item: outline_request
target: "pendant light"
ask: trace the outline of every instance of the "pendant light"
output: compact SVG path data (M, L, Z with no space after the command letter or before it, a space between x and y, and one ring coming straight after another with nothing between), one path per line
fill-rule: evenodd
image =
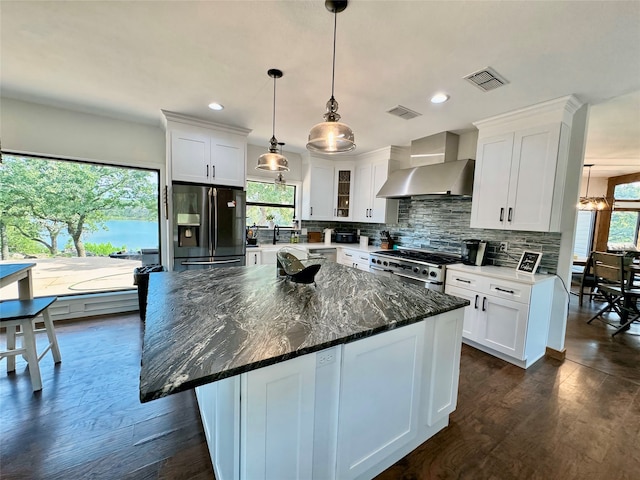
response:
M275 136L275 113L276 91L276 79L283 77L283 71L276 69L269 69L267 73L270 77L274 79L273 110L272 135L270 142L269 152L261 155L258 159L257 169L272 171L289 171L288 161L278 150L278 142Z
M333 62L331 96L326 105L326 112L323 117L325 121L314 126L310 131L308 142L306 146L308 150L321 153L331 154L347 152L354 150L356 146L354 142L354 136L353 132L349 126L339 122L341 117L337 112L338 108L338 104L334 96L336 43L337 13L344 11L348 4L348 0L325 0L325 8L334 14Z
M586 195L580 198L578 205L578 209L581 210L591 211L598 210L598 211L607 209L609 208L609 204L605 196L595 197L589 197L589 188L591 169L594 164L585 164L584 166L589 168L588 175L586 190Z

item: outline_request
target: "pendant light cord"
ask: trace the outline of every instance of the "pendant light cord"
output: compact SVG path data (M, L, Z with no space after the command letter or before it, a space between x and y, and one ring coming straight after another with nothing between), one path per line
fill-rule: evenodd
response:
M333 54L332 77L332 88L331 97L333 100L334 96L334 92L335 72L336 46L336 41L337 19L337 9L334 9L334 27L333 50Z
M590 178L590 177L592 165L589 166L588 179L586 189L586 194L585 194L588 199L589 188Z
M273 93L273 110L272 129L272 137L275 138L275 118L276 98L276 78L274 75L273 80L274 80Z

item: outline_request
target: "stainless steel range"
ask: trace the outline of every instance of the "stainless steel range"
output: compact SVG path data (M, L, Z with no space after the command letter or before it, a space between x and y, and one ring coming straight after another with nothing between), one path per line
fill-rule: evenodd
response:
M445 271L446 265L461 262L461 257L457 255L423 250L401 248L397 250L389 250L377 251L370 254L369 265L372 273L384 275L397 275L407 282L422 285L427 288L442 292L444 291Z

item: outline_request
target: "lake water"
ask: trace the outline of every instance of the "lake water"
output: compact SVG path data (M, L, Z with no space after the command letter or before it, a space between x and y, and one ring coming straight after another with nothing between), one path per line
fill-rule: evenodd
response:
M159 244L158 222L152 221L126 220L112 220L105 222L106 230L100 229L94 232L84 232L82 238L85 243L110 243L115 247L119 248L124 247L128 251L138 251L143 248L158 248ZM68 241L71 241L71 237L65 233L58 236L58 249L63 251Z

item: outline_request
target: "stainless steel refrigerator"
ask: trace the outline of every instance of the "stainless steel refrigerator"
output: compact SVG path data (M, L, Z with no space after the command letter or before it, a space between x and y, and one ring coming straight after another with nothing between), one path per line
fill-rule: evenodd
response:
M174 183L172 187L173 217L173 250L175 271L245 265L245 192L240 189L199 185Z

